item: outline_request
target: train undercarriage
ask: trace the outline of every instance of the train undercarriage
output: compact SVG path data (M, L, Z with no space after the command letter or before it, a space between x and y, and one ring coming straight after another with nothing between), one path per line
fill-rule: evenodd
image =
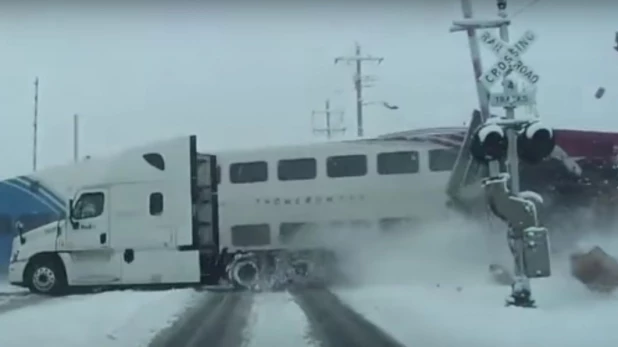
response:
M337 276L335 253L325 250L275 250L271 251L246 251L235 253L229 257L225 267L225 280L236 289L258 291L273 291L284 290L292 286L298 286L307 287L325 285L331 283Z

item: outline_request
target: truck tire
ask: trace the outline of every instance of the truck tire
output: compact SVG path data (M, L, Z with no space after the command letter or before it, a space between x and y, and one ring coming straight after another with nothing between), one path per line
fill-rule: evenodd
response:
M26 282L31 292L39 294L50 295L60 295L64 294L67 288L67 282L65 272L63 266L56 259L44 258L35 261L29 265L26 271Z

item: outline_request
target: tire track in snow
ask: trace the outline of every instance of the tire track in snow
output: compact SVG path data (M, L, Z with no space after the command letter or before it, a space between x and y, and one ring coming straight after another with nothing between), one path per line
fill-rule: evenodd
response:
M404 345L394 339L375 325L341 302L339 298L327 289L310 289L308 290L292 290L291 292L299 306L305 313L310 323L312 332L323 347L353 346L358 347L403 347Z
M188 310L175 324L161 332L149 345L149 347L199 347L203 346L216 347L241 347L245 341L245 327L251 310L253 295L247 292L205 292L204 297L193 308Z
M263 292L255 295L247 329L248 343L246 347L285 346L296 347L301 347L305 346L318 347L319 345L311 341L309 322L303 311L297 304L292 296L287 292Z

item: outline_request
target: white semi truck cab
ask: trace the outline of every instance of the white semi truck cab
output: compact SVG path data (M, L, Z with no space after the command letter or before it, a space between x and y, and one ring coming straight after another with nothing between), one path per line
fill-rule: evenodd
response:
M219 278L218 213L216 156L196 153L196 136L184 136L132 149L104 158L93 158L76 164L39 171L27 176L32 185L22 192L44 200L51 195L65 203L64 210L55 221L31 230L25 230L18 225L18 232L13 241L9 270L9 279L12 284L28 287L35 292L49 294L64 294L68 288L83 286L116 286L190 284L204 283Z

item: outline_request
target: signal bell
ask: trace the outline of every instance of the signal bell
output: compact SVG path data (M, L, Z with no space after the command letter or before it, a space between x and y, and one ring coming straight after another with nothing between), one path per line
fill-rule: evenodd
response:
M521 160L528 164L538 164L546 158L550 156L555 147L555 139L552 129L543 125L539 122L534 122L527 125L518 135L517 139L518 155Z
M503 129L498 124L485 124L477 130L472 138L470 148L470 152L473 158L478 162L486 164L495 160L504 160L507 154L508 142Z

